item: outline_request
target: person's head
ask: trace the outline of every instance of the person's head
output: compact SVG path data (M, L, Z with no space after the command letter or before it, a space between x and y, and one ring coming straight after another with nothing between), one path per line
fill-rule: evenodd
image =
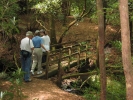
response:
M38 30L36 30L34 35L37 36L41 35L40 34L40 31Z
M44 29L41 29L40 32L40 36L43 36L47 34L45 32Z
M26 37L29 37L31 40L33 36L33 32L29 31L26 32Z

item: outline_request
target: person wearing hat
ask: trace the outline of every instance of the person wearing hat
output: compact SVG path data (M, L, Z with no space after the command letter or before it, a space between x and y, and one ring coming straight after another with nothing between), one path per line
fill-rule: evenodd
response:
M33 60L31 71L32 75L34 75L34 71L36 66L37 66L37 74L41 74L42 72L41 61L42 63L42 48L47 51L43 45L43 41L41 37L40 36L40 32L41 31L37 30L35 31L35 35L32 40L34 45L33 56L32 54Z
M45 29L41 29L40 31L40 35L43 40L43 45L47 50L48 52L50 49L50 38L44 30ZM47 54L45 50L43 49L42 48L43 54L42 59L42 63L45 63L46 61ZM42 67L45 68L45 66Z
M30 76L31 62L31 58L32 52L34 48L34 46L32 40L31 40L33 36L33 33L31 31L27 31L29 32L26 32L26 37L21 40L20 46L21 52L20 53L21 59L22 71L26 72L24 74L24 81L26 82L30 82L31 81Z

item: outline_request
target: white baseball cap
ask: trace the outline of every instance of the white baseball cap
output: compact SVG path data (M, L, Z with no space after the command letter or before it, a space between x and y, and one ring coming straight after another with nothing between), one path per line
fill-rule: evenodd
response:
M33 35L33 32L29 31L27 31L26 34L26 36Z

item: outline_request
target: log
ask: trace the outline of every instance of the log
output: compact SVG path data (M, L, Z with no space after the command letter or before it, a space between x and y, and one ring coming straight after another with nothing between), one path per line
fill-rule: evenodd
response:
M98 74L98 72L97 71L93 71L93 72L80 73L76 73L63 76L62 75L62 79L66 79L71 77L84 76L88 76Z
M80 73L75 73L63 76L62 75L62 79L67 79L67 78L80 76L81 77L86 76L87 77L91 75L99 74L99 72L95 71L91 71L93 72ZM123 73L123 70L108 70L105 72L112 74L119 73Z

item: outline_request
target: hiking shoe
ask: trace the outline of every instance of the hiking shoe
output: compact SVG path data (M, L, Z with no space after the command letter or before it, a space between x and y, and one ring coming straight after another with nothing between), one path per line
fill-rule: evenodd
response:
M38 75L43 73L41 72L43 71L38 71L37 73Z
M25 80L25 82L31 82L32 80L30 78L29 80Z
M34 71L32 70L30 71L32 75L34 75Z

